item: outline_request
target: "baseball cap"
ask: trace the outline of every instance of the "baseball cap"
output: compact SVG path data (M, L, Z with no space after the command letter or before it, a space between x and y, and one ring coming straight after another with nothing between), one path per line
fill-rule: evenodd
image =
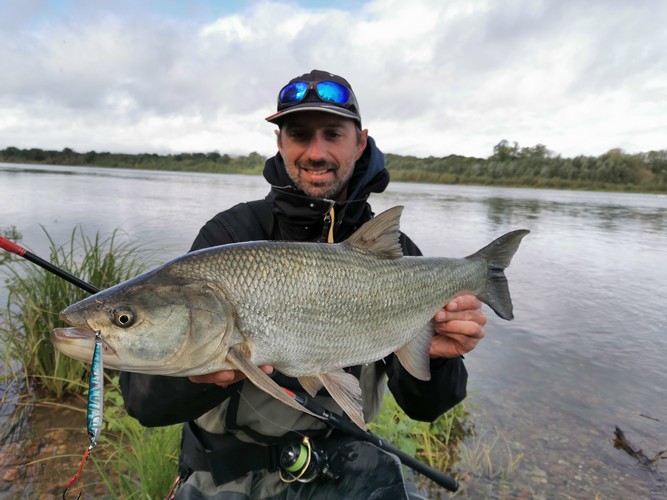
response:
M361 125L361 120L358 103L350 85L344 78L325 71L317 70L312 71L292 79L280 90L277 101L277 112L265 119L268 121L279 125L286 115L302 111L315 111L326 112L353 119Z

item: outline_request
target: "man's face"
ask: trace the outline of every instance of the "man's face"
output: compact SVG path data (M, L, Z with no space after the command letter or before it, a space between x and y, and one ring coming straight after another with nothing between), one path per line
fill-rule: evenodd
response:
M367 141L367 129L358 133L355 121L329 113L312 111L303 111L286 117L280 131L276 131L278 138L278 148L285 163L288 175L294 184L309 197L333 199L339 201L345 200L347 193L347 185L352 175L355 164L365 149Z

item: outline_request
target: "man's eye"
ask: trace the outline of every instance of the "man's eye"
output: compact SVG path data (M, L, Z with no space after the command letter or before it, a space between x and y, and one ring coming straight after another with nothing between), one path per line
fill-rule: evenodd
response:
M306 134L304 132L298 131L290 131L289 133L289 137L294 140L303 140L306 138Z

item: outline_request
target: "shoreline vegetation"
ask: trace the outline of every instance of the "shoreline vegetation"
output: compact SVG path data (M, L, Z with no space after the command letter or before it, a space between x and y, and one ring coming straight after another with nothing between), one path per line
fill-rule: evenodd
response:
M581 155L573 158L564 158L540 144L530 147L520 147L518 143L501 140L493 149L493 154L486 159L456 155L422 158L385 153L386 165L394 181L431 183L582 190L657 193L667 193L667 149L643 153L629 154L620 149L612 149L598 157ZM254 152L244 156L233 156L217 152L199 153L185 153L161 155L153 153L130 154L90 151L82 154L66 147L62 151L8 147L0 151L0 162L13 163L177 171L261 175L266 157Z

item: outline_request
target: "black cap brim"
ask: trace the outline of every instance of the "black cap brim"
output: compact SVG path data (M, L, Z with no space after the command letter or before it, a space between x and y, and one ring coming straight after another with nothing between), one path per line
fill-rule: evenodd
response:
M296 112L311 111L325 112L352 119L356 121L361 125L360 117L355 113L335 105L329 105L323 102L304 102L304 103L293 106L278 112L264 119L267 121L275 124L280 125L285 116Z

